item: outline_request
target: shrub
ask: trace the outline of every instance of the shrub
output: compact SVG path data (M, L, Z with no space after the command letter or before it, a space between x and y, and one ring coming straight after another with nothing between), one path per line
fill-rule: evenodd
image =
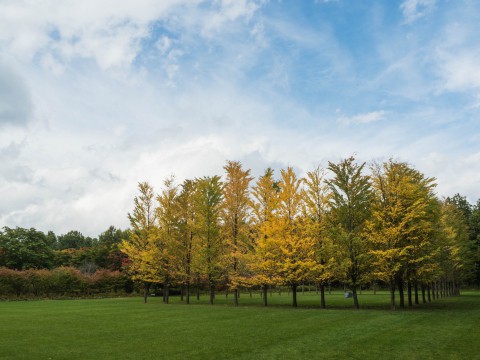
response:
M79 270L69 267L60 267L52 270L35 270L33 269L21 271L4 268L0 268L0 298L6 299L25 298L44 298L77 297L99 295L105 296L129 293L133 292L133 284L127 275L118 271L98 270L92 274L83 274Z

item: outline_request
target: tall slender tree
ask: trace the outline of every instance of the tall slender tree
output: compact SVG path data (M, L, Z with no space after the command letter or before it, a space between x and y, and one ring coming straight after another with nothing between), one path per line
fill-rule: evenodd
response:
M324 181L325 175L325 171L318 167L307 174L304 180L305 187L303 193L304 202L303 211L303 215L305 219L305 230L314 241L315 251L315 259L317 263L318 272L313 275L315 281L318 281L320 287L321 301L321 307L325 309L325 285L333 276L333 254L331 238L327 235L326 226L326 217L328 210L328 205L330 194L328 187Z
M345 281L352 291L355 308L359 308L357 289L368 271L369 259L369 250L365 232L366 221L370 216L372 197L370 181L369 177L363 173L365 163L357 164L353 156L336 164L329 162L329 170L333 173L333 177L327 181L332 193L330 204L331 210L329 216L331 234L335 242L336 254L341 280Z
M253 239L253 248L249 255L249 267L253 272L252 284L259 285L262 289L262 295L264 306L267 306L268 300L267 293L268 287L278 283L278 263L276 260L278 256L277 248L273 232L273 225L275 216L278 211L279 201L278 193L279 189L278 183L275 179L273 170L269 167L262 176L260 176L252 190L252 194L253 198L251 203L252 211Z
M179 213L177 197L178 197L178 188L175 184L174 176L165 179L163 188L161 192L157 197L158 206L156 210L159 227L159 234L157 244L161 265L160 271L162 275L163 292L163 302L169 303L169 285L175 274L175 266L178 261L179 237L178 227L179 219Z
M128 240L123 240L120 247L121 251L128 256L129 263L128 270L132 279L142 281L144 285L144 301L146 304L150 284L158 281L161 276L157 244L158 240L158 232L155 197L153 188L148 182L142 182L138 184L139 195L134 198L134 207L133 212L128 214L131 227Z
M221 225L220 221L221 217L221 209L223 197L222 183L219 176L199 178L196 182L195 205L195 212L196 216L195 223L195 233L197 234L199 242L199 250L197 260L197 264L199 271L207 280L210 291L210 304L214 303L215 288L220 279L225 275L224 265L221 260L224 258L225 249L225 245L220 233Z
M278 250L278 262L279 276L283 283L291 287L292 293L292 306L297 308L297 289L298 285L310 278L311 274L316 272L317 265L314 259L315 250L314 239L308 232L303 231L305 227L305 219L301 216L302 202L302 192L301 185L302 181L296 175L293 168L289 167L281 170L281 180L279 184L279 203L277 215L274 218L274 237Z
M182 286L185 286L186 296L186 303L190 304L191 286L193 279L193 268L195 241L195 234L194 230L195 218L195 205L194 201L195 189L195 182L191 180L185 180L182 185L182 189L177 198L178 206L178 223L179 239L178 246L176 250L177 257L176 266L176 277Z
M249 233L249 214L250 210L249 185L252 179L250 175L250 170L243 170L240 162L236 161L228 161L224 168L226 172L226 179L223 188L223 203L222 212L223 232L228 249L226 255L226 261L228 268L228 285L234 292L234 305L238 306L238 298L239 286L245 282L244 279L247 272L245 256L251 247L251 243Z

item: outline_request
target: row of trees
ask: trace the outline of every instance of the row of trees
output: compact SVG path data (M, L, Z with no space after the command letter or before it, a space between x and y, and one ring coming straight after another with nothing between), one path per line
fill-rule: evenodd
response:
M32 228L28 229L19 227L15 228L4 227L0 232L0 267L17 270L38 269L51 269L63 266L69 266L77 268L84 272L91 273L100 268L115 271L120 271L125 257L118 247L122 240L127 239L130 233L111 226L96 238L86 237L78 231L71 231L57 237L51 230L47 233Z
M300 179L291 167L281 170L278 179L270 168L255 181L239 161L227 161L223 182L220 176L205 177L184 181L179 187L173 177L166 179L160 193L156 195L152 186L145 182L138 185L139 194L134 200L134 211L128 215L131 225L130 237L122 241L121 249L128 257L128 270L132 277L145 284L145 302L150 284L163 284L164 301L168 301L168 288L172 285L184 287L188 304L192 285L206 284L210 290L210 304L214 301L214 289L222 284L233 292L234 304L238 305L240 288L260 287L264 291L263 300L267 306L267 288L273 285L288 285L292 290L293 306L297 306L296 291L299 284L317 283L321 291L321 306L325 307L324 286L334 280L346 284L353 294L354 306L359 307L357 292L359 286L380 282L390 288L392 309L396 307L395 292L400 292L400 307L404 306L404 292L406 287L409 303L414 292L417 304L419 291L430 293L431 287L450 289L454 294L462 281L471 280L478 254L478 238L472 241L465 216L453 199L441 201L434 195L435 179L427 177L406 163L391 160L382 164L374 164L368 169L352 157L337 163L329 163L327 171L317 167Z

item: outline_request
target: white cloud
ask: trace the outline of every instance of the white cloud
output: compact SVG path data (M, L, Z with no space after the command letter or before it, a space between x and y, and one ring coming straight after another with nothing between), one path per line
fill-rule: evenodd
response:
M0 3L0 47L23 61L29 61L39 54L45 57L44 63L52 63L52 56L61 62L67 62L77 58L94 59L102 69L123 68L130 65L141 49L141 40L151 35L151 25L160 20L175 19L176 25L185 29L192 25L196 27L190 30L199 33L210 33L221 29L228 24L241 18L250 18L258 7L254 1L246 0L237 1L223 0L219 2L218 8L203 14L196 7L204 2L197 0L142 0L133 2L109 0L99 2L95 0L76 1L66 0L59 3L48 0L33 2L19 0ZM54 66L55 71L59 68Z
M443 79L441 86L444 90L457 91L467 91L473 89L480 89L480 48L476 49L465 49L460 52L455 53L449 52L440 52L438 55L438 64L441 78Z
M381 120L384 119L386 112L383 110L378 110L380 111L375 111L366 113L358 114L350 117L342 116L338 119L339 122L345 124L366 124L376 122Z
M402 11L406 22L409 23L413 22L422 17L428 15L434 8L437 0L406 0L399 6Z
M16 69L5 61L0 58L0 128L4 125L24 126L31 118L33 110L33 106L30 91L23 77L19 75Z
M439 87L441 90L452 91L463 91L476 90L480 89L480 47L478 44L476 35L479 29L478 24L471 24L466 21L463 25L453 21L441 32L441 40L437 41L435 50L432 55L433 61L437 68L437 73L441 80Z

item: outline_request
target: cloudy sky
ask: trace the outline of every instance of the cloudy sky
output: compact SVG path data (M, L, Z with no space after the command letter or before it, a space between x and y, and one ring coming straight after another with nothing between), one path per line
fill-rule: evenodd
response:
M319 164L324 165L355 153L360 161L395 159L409 162L427 175L437 177L439 197L459 192L475 203L480 194L480 2L475 0L315 0L294 1L258 0L82 0L0 0L0 226L23 226L62 233L75 229L94 237L111 225L126 228L138 182L147 180L159 189L164 178L174 173L178 180L221 173L226 159L239 160L257 176L266 167L293 166L301 174Z

